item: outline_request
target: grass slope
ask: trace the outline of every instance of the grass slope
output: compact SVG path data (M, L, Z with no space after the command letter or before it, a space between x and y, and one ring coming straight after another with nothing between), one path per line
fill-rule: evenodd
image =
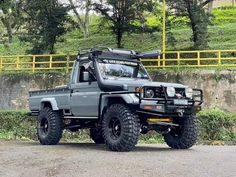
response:
M115 47L116 45L114 36L100 36L96 35L87 39L78 39L75 34L72 35L73 32L69 32L63 37L65 41L56 43L56 49L57 53L77 53L79 48L89 48L96 45L108 46ZM209 27L209 49L236 49L236 23L229 23L229 24L217 26L213 26ZM157 32L152 34L129 34L125 35L123 41L124 47L137 50L144 50L161 49L161 33ZM190 40L191 36L191 29L179 29L177 30L171 30L176 39L175 46L170 46L170 42L167 43L168 50L189 50L193 44ZM6 48L3 44L0 44L0 55L24 54L26 49L28 49L31 45L24 43L20 42L17 38L14 38L14 42Z

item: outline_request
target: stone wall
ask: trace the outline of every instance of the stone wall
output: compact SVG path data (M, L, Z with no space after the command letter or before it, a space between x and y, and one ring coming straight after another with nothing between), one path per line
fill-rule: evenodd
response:
M68 78L68 75L59 73L36 74L20 73L14 74L13 73L9 74L0 74L0 109L28 109L28 92L29 90L33 90L46 89L53 88L58 85L62 85L67 82Z
M177 71L155 71L150 72L153 79L157 81L171 82L175 82L185 84L190 86L194 88L199 88L204 90L204 98L205 100L204 107L214 106L218 106L224 110L232 112L236 112L236 71L208 71L210 70L203 71L199 71L185 71L181 72ZM0 109L27 109L28 101L28 91L31 89L45 89L52 88L58 85L64 85L68 82L69 75L61 73L34 74L27 74L21 73L15 74L0 74Z
M180 83L191 86L193 88L199 88L203 90L204 94L204 107L216 106L226 111L235 112L236 112L236 71L223 71L197 70L195 71L190 71L176 72L172 71L166 72L160 71L162 72L152 72L151 74L154 79L154 80L158 80L166 82L171 82Z

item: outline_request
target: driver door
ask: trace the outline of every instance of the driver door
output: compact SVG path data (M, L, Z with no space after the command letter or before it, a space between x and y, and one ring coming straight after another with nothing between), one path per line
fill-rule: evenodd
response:
M86 119L87 118L96 118L98 117L98 113L99 97L100 90L96 81L91 82L83 80L82 73L86 71L82 62L80 65L78 61L74 76L74 83L70 86L72 86L71 103L71 111L73 115L77 117Z

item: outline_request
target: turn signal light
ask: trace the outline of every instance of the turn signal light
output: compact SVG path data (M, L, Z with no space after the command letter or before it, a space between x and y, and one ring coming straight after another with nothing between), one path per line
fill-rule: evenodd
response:
M143 87L138 87L134 89L136 90L135 91L140 93L144 93L144 91Z
M152 110L153 108L153 106L151 105L144 105L144 109L147 109Z

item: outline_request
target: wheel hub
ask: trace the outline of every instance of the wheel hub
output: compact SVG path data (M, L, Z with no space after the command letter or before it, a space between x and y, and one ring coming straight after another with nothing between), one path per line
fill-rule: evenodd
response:
M118 118L112 118L109 125L109 129L110 135L112 139L116 140L120 137L121 133L121 124Z
M40 129L44 132L42 133L47 134L49 129L49 123L47 119L46 118L42 119L42 121L40 123Z

